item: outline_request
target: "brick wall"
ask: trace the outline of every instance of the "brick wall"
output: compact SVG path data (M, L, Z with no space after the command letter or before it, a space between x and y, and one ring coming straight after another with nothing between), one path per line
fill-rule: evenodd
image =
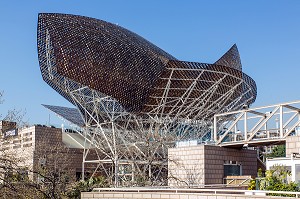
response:
M54 158L58 160L58 164L63 164L61 166L66 168L71 171L71 175L74 176L76 172L81 172L82 167L83 155L83 149L77 148L68 148L62 141L62 134L61 129L57 128L52 128L39 126L35 126L35 142L34 161L34 165L38 165L41 158L46 155L50 159ZM56 154L57 157L52 157L48 155L51 153ZM93 165L94 168L97 165ZM90 153L89 155L88 157L90 157Z
M205 154L204 158L205 166L205 184L222 184L224 176L224 162L233 161L239 162L242 167L242 175L253 176L257 176L257 152L253 150L236 149L205 145Z
M174 148L170 148L168 151L169 156L168 167L169 186L187 186L206 184L223 184L224 172L224 163L231 161L231 162L235 161L242 165L242 175L256 176L257 172L257 158L256 151L252 150L243 150L219 147L218 146L200 145L195 146L182 147Z

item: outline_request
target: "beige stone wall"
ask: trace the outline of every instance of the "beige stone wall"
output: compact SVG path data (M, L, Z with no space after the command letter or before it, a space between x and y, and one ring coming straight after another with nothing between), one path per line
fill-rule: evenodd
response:
M299 135L297 136L288 136L286 139L286 156L289 157L290 157L292 153L300 153L300 137Z
M131 198L140 199L162 199L160 198L169 199L248 199L250 198L259 199L280 198L278 197L253 195L239 195L211 194L189 193L170 193L154 192L135 193L113 192L100 192L102 193L96 192L82 192L81 195L81 199L90 199L94 198L109 199L133 199ZM279 197L284 199L289 197Z
M200 145L196 146L192 146L173 148L168 149L168 173L169 183L168 181L169 186L191 186L195 185L204 184L204 145Z
M224 163L231 161L231 162L235 161L242 165L242 175L252 176L256 176L257 172L257 158L256 151L252 150L243 150L219 147L218 146L200 145L195 146L191 146L174 148L170 148L168 151L169 156L168 167L168 175L169 179L168 182L169 186L189 186L207 184L223 184L224 172Z
M33 147L32 149L34 138L33 134L34 130L34 127L27 127L29 128L18 129L18 135L12 136L3 137L1 140L0 145L1 145L1 149L6 150L22 150L27 149L32 151Z
M34 142L34 127L30 127L26 128L18 129L18 135L12 136L3 137L1 140L0 145L0 152L4 154L8 154L13 157L16 162L17 162L19 167L28 168L31 170L33 166L33 162L34 146L32 143ZM32 172L31 174L30 172L28 177L33 178Z

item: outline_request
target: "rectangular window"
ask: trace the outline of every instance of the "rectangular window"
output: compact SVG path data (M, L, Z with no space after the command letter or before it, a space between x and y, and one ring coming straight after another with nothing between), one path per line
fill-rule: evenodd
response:
M23 136L24 137L32 135L32 132L27 132L29 133L24 133Z
M23 141L25 142L32 141L32 138L24 138Z
M241 174L241 165L231 164L225 164L224 167L224 174L225 178L227 176L240 176Z
M21 140L15 140L14 139L13 144L16 144L21 143Z
M300 164L296 164L295 167L295 181L296 183L300 183Z
M27 143L29 144L24 144L23 147L31 147L32 145L32 143Z

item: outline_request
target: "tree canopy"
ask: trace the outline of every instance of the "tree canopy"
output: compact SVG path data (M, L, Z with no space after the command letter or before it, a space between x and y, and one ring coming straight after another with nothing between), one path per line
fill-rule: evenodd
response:
M284 145L280 145L276 146L273 148L271 153L266 156L268 157L285 157L286 155L286 146Z

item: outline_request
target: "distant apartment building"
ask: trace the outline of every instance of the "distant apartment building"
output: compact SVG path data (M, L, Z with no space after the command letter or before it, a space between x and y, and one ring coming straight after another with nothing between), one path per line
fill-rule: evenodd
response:
M67 132L64 131L60 128L50 127L43 125L38 125L17 129L14 122L1 121L0 126L1 136L0 149L2 153L8 153L15 154L16 157L21 158L20 164L30 170L34 170L43 165L57 164L56 166L61 168L65 167L71 172L73 177L79 179L82 173L83 141L77 133ZM29 173L30 177L36 178L36 176Z

